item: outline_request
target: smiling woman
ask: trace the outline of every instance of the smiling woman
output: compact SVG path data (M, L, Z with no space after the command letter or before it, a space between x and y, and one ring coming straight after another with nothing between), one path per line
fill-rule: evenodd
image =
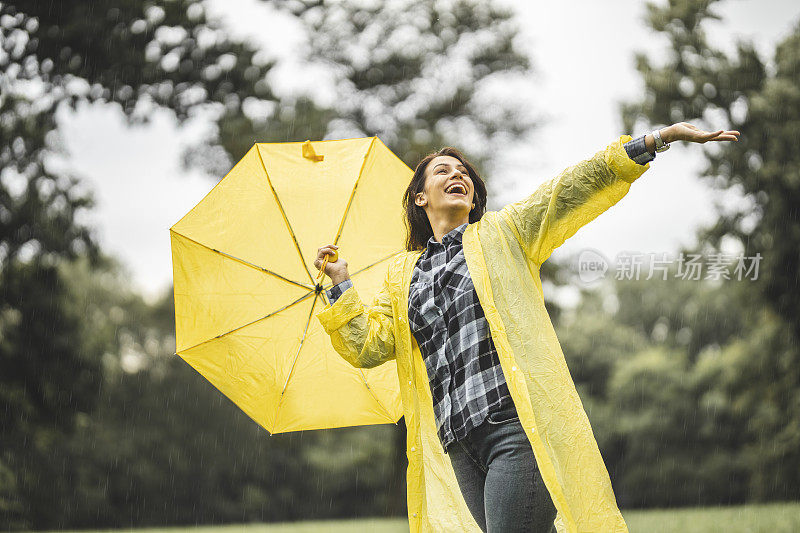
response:
M484 183L474 168L458 149L446 146L437 152L428 155L418 163L411 181L403 197L403 206L406 212L406 221L408 232L406 247L408 251L423 249L429 238L433 235L439 243L445 233L460 223L463 218L471 223L480 220L486 210L487 191ZM460 194L456 191L459 185L464 189L464 194Z
M347 272L347 262L341 257L323 266L323 259L337 249L333 244L319 248L315 266L327 273L335 284L327 293L331 304L317 315L338 353L356 367L373 367L396 358L408 438L408 511L411 531L582 531L627 532L627 527L617 504L605 465L545 306L539 269L555 249L578 230L622 199L656 156L676 140L697 142L738 140L739 131L704 132L687 123L679 123L635 138L625 134L540 186L533 194L496 212L486 210L486 189L482 180L459 151L449 147L427 156L418 164L403 199L408 225L407 251L397 254L388 267L384 285L369 307L363 304Z

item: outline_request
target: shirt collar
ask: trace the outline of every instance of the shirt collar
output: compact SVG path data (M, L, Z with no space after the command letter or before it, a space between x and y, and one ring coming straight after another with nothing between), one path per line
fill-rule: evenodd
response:
M454 243L460 243L462 240L463 234L468 224L469 223L463 223L463 224L455 228L443 236L441 244L435 240L435 236L432 235L429 239L426 247L429 248L435 244L448 245Z

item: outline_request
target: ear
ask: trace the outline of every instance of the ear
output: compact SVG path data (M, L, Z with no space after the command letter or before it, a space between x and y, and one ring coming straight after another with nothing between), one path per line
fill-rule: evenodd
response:
M415 204L418 206L423 207L428 204L427 203L427 199L424 192L420 192L415 195Z

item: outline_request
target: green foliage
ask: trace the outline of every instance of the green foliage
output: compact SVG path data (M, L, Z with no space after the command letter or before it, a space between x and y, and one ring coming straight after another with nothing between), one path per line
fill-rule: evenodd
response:
M800 231L800 154L797 149L796 134L800 125L800 19L776 47L770 64L759 56L752 42L736 39L734 57L729 57L706 39L703 24L704 20L721 18L711 10L717 1L671 0L664 4L648 4L648 24L666 37L671 44L666 63L656 66L643 54L637 54L637 68L642 75L647 95L642 101L623 106L624 130L631 130L636 121L644 120L652 124L670 124L674 122L704 120L710 129L725 128L741 131L740 142L710 146L704 152L707 164L702 173L717 188L739 191L746 200L738 205L719 206L717 223L701 232L701 241L717 248L724 237L739 241L749 257L759 252L763 257L756 288L775 311L795 325L795 335L800 339L800 286L797 282L797 273L800 268ZM728 124L719 124L722 116Z
M710 350L697 365L696 378L701 385L709 388L700 400L713 415L717 426L734 430L737 434L730 437L731 442L736 444L737 460L749 475L743 480L748 498L755 502L796 497L800 488L800 375L798 347L794 339L791 325L783 321L768 307L762 307L757 312L746 336L729 343L720 350Z
M125 276L111 263L100 269L85 260L61 265L56 269L63 299L51 287L39 286L39 293L68 308L73 321L58 328L46 320L22 322L39 334L66 338L62 343L100 367L88 375L101 380L87 396L79 397L80 388L69 385L79 369L62 364L72 360L60 353L30 358L40 365L27 380L36 383L44 372L53 398L42 413L34 408L43 401L7 379L19 364L4 354L2 397L5 415L16 415L26 423L3 420L3 453L0 459L0 524L6 529L119 527L285 520L318 517L347 517L390 513L395 508L388 478L394 475L394 426L377 426L269 435L172 352L174 347L171 293L151 306L126 289ZM3 323L5 339L23 338L7 321ZM42 310L29 287L16 285L27 292L30 309ZM63 374L52 378L48 364ZM4 342L0 345L9 351L15 346ZM34 414L51 417L45 420L33 419Z
M311 36L308 61L325 60L337 73L336 90L340 97L329 110L304 97L276 97L266 77L273 65L251 46L231 39L222 27L206 18L202 1L106 0L76 4L41 2L0 2L0 343L0 527L6 529L160 525L405 513L405 433L403 424L298 433L271 437L174 354L174 312L170 294L151 306L129 291L125 274L99 250L91 230L79 221L92 204L91 193L56 160L62 155L55 113L85 103L114 103L131 122L146 121L155 107L168 108L181 121L204 112L216 117L219 135L185 154L187 162L218 170L237 158L255 141L284 141L338 135L381 135L408 163L447 140L473 138L477 164L489 156L492 144L528 130L530 120L481 88L528 69L527 60L512 45L516 31L510 13L482 2L458 1L449 9L439 2L381 4L374 13L356 3L319 4L281 3L278 7L299 18ZM336 17L363 23L363 32L350 35ZM366 47L366 62L343 53L354 46ZM275 112L262 117L244 112L248 104ZM394 35L393 41L369 42L377 31ZM446 69L458 64L458 76Z
M613 314L603 311L601 292L588 292L572 316L557 327L567 360L613 481L618 501L625 507L672 506L790 499L800 491L800 453L799 412L800 354L789 323L753 294L751 281L729 281L713 285L703 281L679 280L673 271L667 280L613 281L611 294L618 310Z
M321 138L344 138L377 135L412 169L424 155L443 146L458 143L479 168L490 162L498 147L528 133L535 124L530 110L520 107L513 98L504 98L493 91L505 81L530 72L529 60L515 45L518 28L511 9L493 3L474 0L412 2L407 0L369 3L353 1L333 2L305 1L276 3L281 9L298 17L306 31L308 44L302 57L308 64L327 67L333 74L336 97L330 109L320 110L307 104L290 110L279 107L271 120L259 124L246 120L228 127L221 119L220 141L236 161L250 145L240 140L282 141Z
M79 181L54 162L59 150L56 111L83 102L115 102L131 120L146 120L153 105L170 107L181 120L202 106L215 105L230 111L240 109L245 97L272 98L262 79L270 65L254 63L254 50L232 41L205 19L202 3L189 0L163 4L135 1L107 1L73 4L45 2L1 2L0 7L0 253L0 442L0 524L6 527L58 527L78 520L80 513L98 512L84 504L102 489L74 482L86 472L87 464L77 460L69 442L88 428L101 397L108 357L125 357L136 336L119 328L114 319L130 301L122 298L124 283L107 290L102 279L109 275L89 228L80 223L80 213L91 206L91 194L81 189ZM84 275L82 283L71 285L70 262L83 257L90 259L96 270ZM145 347L159 341L139 325L129 330L148 336ZM138 304L138 312L149 312L146 306Z
M332 66L339 99L327 110L310 100L277 98L266 81L270 66L250 46L235 42L205 16L200 1L165 2L103 1L65 7L44 2L2 2L0 12L0 232L0 527L7 529L56 529L265 521L405 513L405 430L401 424L269 435L174 354L174 313L171 293L151 305L129 290L124 272L97 249L90 230L77 221L92 202L75 178L49 162L58 149L55 112L79 102L115 102L131 120L146 120L152 105L170 108L180 120L206 109L216 112L220 135L186 155L190 162L211 167L238 157L252 142L379 134L410 166L430 149L467 139L480 146L472 159L486 163L497 145L530 129L530 116L482 92L493 83L529 69L528 61L514 47L516 29L509 12L485 2L324 3L308 0L277 5L299 19L311 36L307 59ZM653 67L644 56L637 59L649 93L642 103L625 108L628 131L636 120L668 123L723 109L743 138L737 145L708 152L709 174L725 187L739 186L754 202L750 212L722 213L719 224L703 233L706 245L715 246L724 234L740 239L750 256L759 250L764 258L757 282L616 281L611 288L618 310L611 312L605 296L587 291L578 310L568 314L549 304L568 362L623 507L793 499L800 491L800 360L797 338L797 156L789 140L796 129L798 30L780 44L771 70L746 43L738 43L738 58L730 59L707 45L701 28L714 3L676 1L649 9L651 26L670 37L674 50L666 67ZM273 115L254 118L243 112L247 98L275 104ZM555 263L542 276L567 283Z
M115 313L110 312L124 297L119 282L111 290L102 287L108 275L97 271L97 280L86 275L81 281L69 272L74 265L66 263L51 265L42 257L27 263L15 261L8 264L0 277L0 331L0 374L2 381L0 388L0 429L0 502L9 501L0 515L0 524L6 527L33 527L56 526L58 504L63 504L65 510L75 490L73 483L73 466L79 470L83 465L73 465L66 442L72 434L85 428L101 397L104 355L116 348L115 336L119 330L110 322ZM89 262L84 260L80 264L86 272Z
M192 0L158 3L133 0L108 0L74 4L43 2L3 2L0 7L0 163L0 262L13 259L26 245L26 256L54 254L59 257L72 257L96 251L89 229L76 222L76 214L91 205L91 195L80 191L76 179L54 165L51 157L59 150L54 113L63 106L75 106L80 102L116 102L131 120L147 120L153 106L169 107L181 121L198 109L210 106L222 107L225 113L239 115L245 98L273 99L264 78L271 65L255 61L253 49L231 40L206 18L201 2ZM23 184L12 188L9 183Z
M625 448L624 467L620 482L628 501L636 505L699 502L759 501L795 497L800 492L798 396L800 389L800 300L797 281L800 216L800 160L792 139L800 124L800 78L800 23L778 44L770 65L760 57L751 43L737 39L732 58L707 41L703 21L721 18L712 10L716 1L671 0L663 5L648 4L648 24L670 41L666 62L656 67L643 53L636 58L647 92L643 100L622 107L626 130L642 119L652 124L704 120L711 127L741 130L740 142L708 147L704 154L708 165L701 175L718 188L738 190L747 200L738 206L718 206L717 223L700 231L700 252L719 250L723 238L740 242L745 256L761 255L757 279L745 282L727 281L716 287L701 283L648 283L646 292L633 285L620 284L620 322L652 334L652 341L661 351L642 350L633 361L620 364L613 380ZM670 495L667 482L684 489ZM728 124L717 123L723 116Z

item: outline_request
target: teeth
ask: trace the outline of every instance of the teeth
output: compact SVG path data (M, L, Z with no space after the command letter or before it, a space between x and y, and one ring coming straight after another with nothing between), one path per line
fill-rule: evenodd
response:
M456 191L457 191L462 194L466 194L466 191L464 187L460 185L453 185L445 192L452 193Z

